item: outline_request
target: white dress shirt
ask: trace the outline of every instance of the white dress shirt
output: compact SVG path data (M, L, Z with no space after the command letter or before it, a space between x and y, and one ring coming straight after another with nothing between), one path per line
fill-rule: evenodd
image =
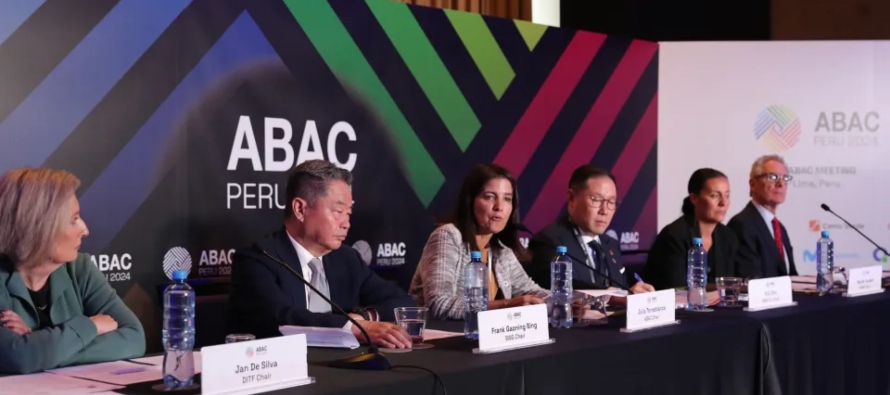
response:
M775 241L775 235L774 231L773 220L776 216L776 215L757 203L752 200L752 203L756 208L766 223L769 231ZM790 273L790 262L788 258L787 252L787 248L785 248L784 243L785 240L783 240L783 244L784 260L786 268L786 273Z
M587 234L583 234L581 238L584 244L582 247L585 251L592 267L596 269L598 264L592 250L589 245L590 241L595 241L599 244L601 244L599 236L591 236Z
M303 277L308 283L311 279L313 274L313 270L309 263L312 260L317 258L321 261L323 257L315 257L306 249L301 245L288 233L288 237L295 249L299 260ZM304 287L306 303L306 308L308 308L308 303L309 295L312 291L308 287ZM347 321L346 325L342 328L347 329L351 329L352 323Z

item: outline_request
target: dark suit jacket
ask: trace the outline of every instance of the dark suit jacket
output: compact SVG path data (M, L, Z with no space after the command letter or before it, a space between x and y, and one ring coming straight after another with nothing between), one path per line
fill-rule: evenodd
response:
M687 286L687 254L692 245L692 239L701 235L697 221L693 218L682 217L663 228L656 238L649 252L645 267L642 273L642 278L657 289L681 288ZM736 260L739 244L737 237L731 229L722 224L717 224L712 234L712 244L707 254L708 266L708 283L714 283L716 277L750 277L750 271L739 267Z
M626 289L637 281L628 279L623 273L623 264L619 242L611 237L604 235L599 236L609 267L609 274L612 281L605 279L598 273L593 274L597 280L596 284L584 279L589 279L591 271L586 265L587 255L573 231L573 226L567 215L560 219L535 235L529 242L529 249L532 255L532 260L527 267L527 271L534 281L543 288L550 289L550 263L555 256L557 246L565 246L567 250L567 256L573 260L573 289L601 289L614 286ZM602 271L602 264L597 261L597 268Z
M752 202L749 202L747 206L730 220L728 225L736 234L739 240L738 262L740 266L750 268L752 273L751 278L764 278L788 275L797 275L792 247L785 226L780 222L784 248L789 260L788 265L790 273L786 269L783 257L780 257L775 241L765 221Z
M332 313L315 313L308 310L304 284L291 272L263 254L262 250L291 266L296 272L303 274L296 251L283 227L248 248L236 250L232 264L232 292L229 300L232 331L255 334L258 338L279 336L278 325L287 325L330 327L343 327L348 320L334 309ZM330 298L347 312L358 307L373 308L378 312L381 321L394 321L394 307L417 306L415 301L397 286L382 279L363 263L357 251L346 245L325 255L322 260L330 291Z

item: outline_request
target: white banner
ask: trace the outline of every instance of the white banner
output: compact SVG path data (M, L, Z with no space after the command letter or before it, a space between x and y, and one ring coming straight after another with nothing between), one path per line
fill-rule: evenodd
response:
M821 230L829 230L835 243L836 265L847 267L860 267L883 263L887 267L887 257L834 216L820 209L820 204L825 203L879 243L890 246L890 206L885 195L890 189L890 73L890 41L835 41L831 42L698 42L660 44L659 75L658 168L658 227L663 227L679 217L682 198L686 196L689 176L698 168L711 167L724 172L730 179L732 201L725 223L749 202L748 178L751 165L758 156L775 153L783 156L794 179L790 184L786 202L778 208L777 215L786 227L794 250L794 259L800 274L815 274L815 247Z

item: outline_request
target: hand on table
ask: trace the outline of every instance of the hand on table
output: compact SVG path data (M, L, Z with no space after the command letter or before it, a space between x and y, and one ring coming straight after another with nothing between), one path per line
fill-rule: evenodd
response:
M387 348L398 348L403 349L412 347L412 340L406 331L398 325L386 322L362 321L361 324L371 337L370 342L379 346ZM369 343L362 334L360 329L356 325L352 325L352 333L363 343Z

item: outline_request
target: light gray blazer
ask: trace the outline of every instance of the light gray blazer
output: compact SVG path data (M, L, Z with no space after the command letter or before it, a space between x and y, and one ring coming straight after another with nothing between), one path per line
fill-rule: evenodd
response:
M463 269L470 260L470 246L463 242L460 232L453 224L446 224L434 230L424 248L421 259L411 283L409 293L420 305L429 308L432 316L438 319L463 319L465 309ZM528 276L511 249L501 244L499 249L492 249L495 274L500 289L506 299L529 294L543 297L550 293L540 287Z

